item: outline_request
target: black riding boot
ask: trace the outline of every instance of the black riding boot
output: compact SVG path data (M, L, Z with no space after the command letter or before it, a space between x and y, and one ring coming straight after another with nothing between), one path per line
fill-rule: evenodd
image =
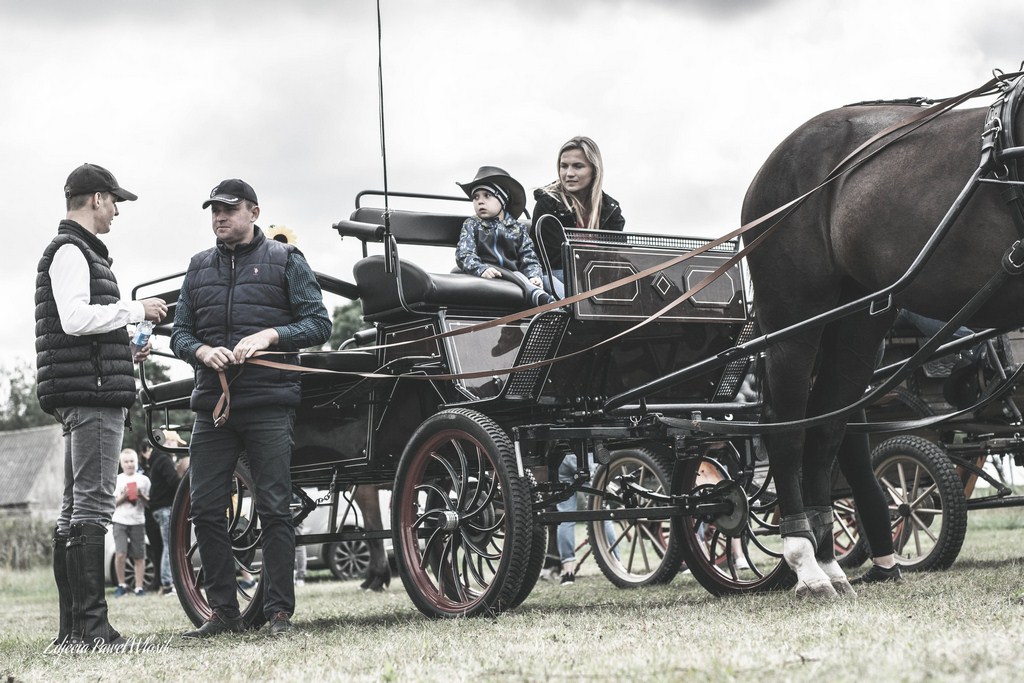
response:
M76 524L71 527L71 537L67 545L67 569L72 589L73 607L72 632L70 640L93 646L107 644L120 644L125 642L121 635L109 624L105 596L104 565L104 539L107 532L102 526L91 524Z
M58 592L59 616L59 628L57 636L54 640L54 644L61 644L67 641L71 633L72 617L72 590L69 582L66 557L67 543L69 536L62 534L55 528L53 533L52 544L53 549L52 560L54 577Z

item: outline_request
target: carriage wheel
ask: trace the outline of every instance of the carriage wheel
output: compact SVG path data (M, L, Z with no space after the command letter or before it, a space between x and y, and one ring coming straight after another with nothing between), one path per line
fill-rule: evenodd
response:
M846 497L833 502L833 545L836 558L840 566L846 568L858 567L866 561L870 555L870 550L860 530L854 501L852 497Z
M256 501L248 468L240 461L235 469L231 504L226 511L226 521L233 546L238 600L241 618L246 628L259 628L266 620L263 610L263 584L260 580L260 566L254 562L261 535L257 524ZM191 522L190 472L187 472L178 487L171 511L170 556L172 577L179 600L189 619L198 627L214 614L205 596L204 575L193 526Z
M534 523L529 556L523 576L522 583L517 593L504 609L510 609L516 607L526 599L535 587L541 575L547 552L548 536L549 530L547 525ZM536 491L536 481L531 471L526 470L526 481L531 492ZM538 492L531 497L535 501L543 500L543 496Z
M669 583L680 570L682 554L678 543L671 542L670 521L639 518L587 522L588 538L595 560L603 573L613 584L621 588ZM607 465L600 466L595 473L594 488L607 492L608 496L595 494L589 497L589 509L594 510L617 510L663 505L652 500L641 497L625 501L618 497L625 478L657 494L667 495L670 489L672 465L668 459L645 449L633 448L613 452Z
M749 510L746 522L737 533L728 536L710 516L682 516L673 518L671 526L673 541L680 545L687 568L698 582L715 596L786 588L792 585L794 575L783 560L781 538L778 525L778 508L772 480L762 468L740 467L738 463L704 458L688 458L677 463L673 479L673 492L687 492L699 496L714 496L720 481L735 481L746 494Z
M392 510L392 527L395 531L395 553L400 575L411 599L419 610L431 618L494 614L508 608L519 595L531 553L534 536L527 479L516 476L516 461L512 444L503 430L491 419L470 409L449 409L424 420L405 448L396 474Z
M967 507L962 482L946 452L936 444L918 436L899 436L883 442L871 453L874 471L889 501L893 540L898 562L902 567L913 570L947 569L954 562L963 544L967 526Z
M359 540L340 541L327 544L324 549L324 556L327 560L328 567L335 578L339 580L347 580L365 577L369 568L371 559L370 547L367 541ZM344 531L351 531L354 529L350 528Z
M866 538L862 535L856 513L855 504L851 496L833 502L834 523L834 544L836 557L841 567L854 568L863 564L872 554ZM882 409L886 411L886 419L902 419L906 417L918 418L931 416L935 414L931 406L915 392L904 386L896 386L889 395L893 399ZM882 418L875 417L880 422ZM901 406L894 409L894 405Z

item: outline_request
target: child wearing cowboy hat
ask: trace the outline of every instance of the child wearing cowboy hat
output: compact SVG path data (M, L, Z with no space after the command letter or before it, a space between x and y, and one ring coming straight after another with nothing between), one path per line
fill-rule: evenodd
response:
M533 304L538 305L550 302L554 299L542 289L542 270L526 225L517 220L525 209L526 197L524 187L501 168L490 166L480 167L473 181L458 184L473 202L475 215L464 221L456 251L457 265L463 272L490 279L507 276L500 268L510 272L526 290Z

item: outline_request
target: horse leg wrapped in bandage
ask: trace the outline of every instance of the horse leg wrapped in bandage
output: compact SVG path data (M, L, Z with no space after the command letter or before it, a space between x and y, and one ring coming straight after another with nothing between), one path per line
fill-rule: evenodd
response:
M780 521L780 531L783 537L783 555L785 560L797 575L796 595L800 597L819 598L833 598L838 595L829 578L819 566L815 556L815 537L806 514L783 517Z
M780 530L780 534L784 537L793 536L800 536L806 538L815 547L817 542L810 523L806 514L796 514L798 515L785 516L781 518L779 526Z
M836 560L833 533L833 512L831 507L806 507L806 513L817 544L815 557L821 569L828 578L838 595L845 597L856 597L856 593Z

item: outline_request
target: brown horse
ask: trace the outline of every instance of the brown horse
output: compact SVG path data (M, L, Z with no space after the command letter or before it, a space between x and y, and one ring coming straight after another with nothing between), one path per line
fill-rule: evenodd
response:
M1006 186L972 185L962 203L956 200L980 166L988 108L948 110L890 145L812 195L782 219L782 225L747 257L755 289L755 311L762 331L771 334L843 304L866 297L896 282L908 269L952 205L962 204L964 208L919 274L889 302L882 299L869 310L807 329L769 347L766 353L765 381L766 423L788 422L836 411L860 399L869 383L880 343L900 306L940 320L949 320L999 268L1005 252L1020 237L1013 213L1001 193ZM830 479L832 465L847 424L845 416L805 430L770 431L766 437L781 509L785 559L798 575L798 594L827 597L854 593L832 555ZM823 113L801 126L777 147L753 179L744 200L742 219L746 224L816 187L844 158L876 134L923 111L913 104L849 106ZM1024 324L1024 279L1011 276L966 324L978 327L1001 327ZM1002 126L1024 141L1024 126L1011 105ZM749 233L751 239L769 227L770 220ZM991 171L1003 173L1002 163L992 163Z

